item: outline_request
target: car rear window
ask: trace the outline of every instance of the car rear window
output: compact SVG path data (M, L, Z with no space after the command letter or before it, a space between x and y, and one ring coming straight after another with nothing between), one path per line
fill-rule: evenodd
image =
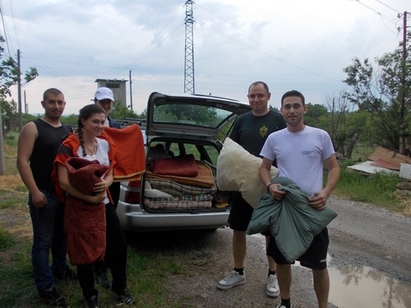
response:
M216 128L230 116L232 112L212 107L192 105L186 103L182 104L175 103L177 104L162 104L154 106L153 117L153 121L163 123L173 123L194 125L199 126L212 128Z

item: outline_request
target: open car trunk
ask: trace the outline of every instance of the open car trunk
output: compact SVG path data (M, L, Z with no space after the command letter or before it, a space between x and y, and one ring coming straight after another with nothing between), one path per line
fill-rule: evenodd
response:
M193 213L223 211L229 207L229 201L230 193L218 191L215 180L216 172L215 164L219 153L221 149L221 143L209 141L202 141L190 139L157 137L150 140L147 146L147 170L143 178L142 197L141 204L147 212L162 212L166 213L175 212L186 212Z

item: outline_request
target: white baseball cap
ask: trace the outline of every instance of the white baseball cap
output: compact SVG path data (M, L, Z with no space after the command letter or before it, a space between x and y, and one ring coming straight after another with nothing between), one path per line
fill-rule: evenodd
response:
M113 93L112 90L106 87L99 87L95 93L94 97L98 100L100 101L105 99L109 99L112 101L114 101Z

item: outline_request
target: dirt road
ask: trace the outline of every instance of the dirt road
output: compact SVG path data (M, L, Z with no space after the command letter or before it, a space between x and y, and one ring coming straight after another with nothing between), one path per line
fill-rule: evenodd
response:
M391 213L373 206L332 197L327 205L337 211L339 215L329 226L330 239L329 258L331 285L329 307L373 307L411 307L411 218ZM171 276L167 286L170 299L179 299L182 307L276 307L279 303L279 299L268 298L265 294L264 287L267 271L263 236L248 236L248 251L245 268L247 280L245 285L222 291L216 288L217 281L223 278L232 268L231 245L231 229L225 228L212 233L166 233L161 236L148 236L137 241L139 249L157 250L161 253L173 254L186 269L184 276ZM310 270L295 265L293 269L292 302L294 308L316 307L316 301L312 286Z
M354 307L369 308L411 308L411 217L394 214L373 206L332 197L327 204L340 215L329 225L330 240L329 255L329 270L331 278L330 302L329 307L350 308ZM172 256L183 266L182 275L170 275L164 287L168 290L168 297L171 303L179 302L178 307L276 307L281 300L269 298L265 295L265 285L267 273L266 259L264 249L264 237L257 235L248 237L248 251L245 267L247 280L245 285L222 291L216 287L218 281L232 270L231 238L231 229L224 228L211 232L194 232L138 233L129 238L130 248L137 251L145 251ZM312 286L310 270L293 265L292 303L294 308L316 307L316 301ZM31 226L27 213L27 208L18 211L2 210L0 217L2 225L6 227L19 226L12 229L21 236L31 239Z

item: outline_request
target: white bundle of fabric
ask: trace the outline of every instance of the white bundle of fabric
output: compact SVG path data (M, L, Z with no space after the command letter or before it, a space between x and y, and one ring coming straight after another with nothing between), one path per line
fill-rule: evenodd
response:
M243 198L254 208L259 202L262 195L266 192L266 188L260 179L259 170L262 162L262 158L257 157L248 152L241 146L228 137L224 140L224 144L217 161L217 185L219 190L224 191L237 191L241 192ZM276 177L279 174L277 168L273 167L271 169L271 174L272 178Z

